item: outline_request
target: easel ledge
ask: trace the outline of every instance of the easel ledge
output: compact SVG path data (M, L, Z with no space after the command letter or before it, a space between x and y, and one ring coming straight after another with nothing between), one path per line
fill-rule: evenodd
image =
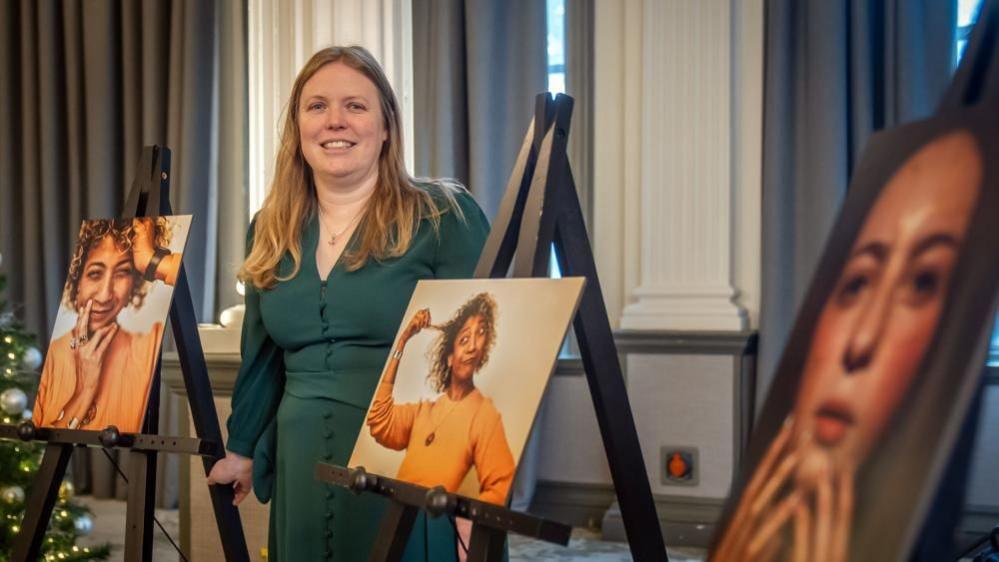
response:
M0 424L0 439L28 441L42 441L51 444L64 444L101 447L188 454L215 458L224 454L219 442L187 437L174 437L157 435L120 433L112 426L101 431L61 429L44 427L39 428L28 420L17 425L7 424Z
M356 493L369 492L378 494L394 501L416 509L425 509L433 518L444 515L457 516L499 531L513 533L564 546L568 545L572 528L567 525L507 509L497 505L446 492L443 487L429 488L399 480L367 473L363 468L350 468L324 463L318 463L315 470L316 479L350 489ZM408 539L408 535L404 535L402 539Z

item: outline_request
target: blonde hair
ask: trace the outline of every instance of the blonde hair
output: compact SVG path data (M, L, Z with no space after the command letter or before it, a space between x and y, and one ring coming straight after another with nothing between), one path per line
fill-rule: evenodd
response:
M380 106L387 135L379 156L377 184L361 220L358 247L342 256L348 271L358 270L372 257L377 260L401 256L407 251L420 221L429 218L436 232L439 225L440 215L450 209L463 219L454 195L461 185L451 181L421 181L419 186L405 169L401 121L398 103L384 72L370 52L359 46L332 46L316 52L303 67L295 80L285 113L283 129L270 190L255 220L253 245L239 272L239 278L259 289L270 289L278 282L294 278L301 268L301 226L317 212L317 200L311 169L303 157L298 120L302 92L306 82L321 68L331 63L341 63L360 72L373 82L379 92ZM284 277L277 275L278 264L287 251L293 259L293 269ZM435 202L432 194L437 194L442 201Z

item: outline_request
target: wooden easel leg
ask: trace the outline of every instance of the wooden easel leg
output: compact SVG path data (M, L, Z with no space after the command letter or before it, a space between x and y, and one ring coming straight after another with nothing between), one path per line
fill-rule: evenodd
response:
M577 311L574 326L594 407L623 518L631 553L635 560L669 562L649 482L646 475L638 435L597 275L596 268L576 193L569 182L558 185L559 206L564 210L556 225L554 240L563 274L585 276L587 283ZM567 166L564 153L557 165Z
M502 531L476 524L473 525L467 561L470 562L502 562L507 534Z
M156 453L147 451L130 451L128 462L128 497L126 517L126 529L124 559L129 562L148 562L152 560L152 529L155 499L156 465Z
M417 508L393 501L382 520L377 539L370 555L369 562L397 562L401 560L417 516Z
M35 561L39 556L41 546L54 505L58 497L58 492L74 446L66 444L47 444L42 462L33 485L26 508L26 512L21 524L21 532L14 538L13 552L11 560L19 562Z
M197 322L185 269L181 266L174 293L170 316L178 354L181 365L195 429L198 437L204 440L224 443L210 386L207 368L197 329ZM232 486L215 485L208 488L225 558L229 562L250 562L238 509L233 504L234 494ZM203 464L206 477L217 459L203 456ZM165 206L166 212L170 212L169 206Z

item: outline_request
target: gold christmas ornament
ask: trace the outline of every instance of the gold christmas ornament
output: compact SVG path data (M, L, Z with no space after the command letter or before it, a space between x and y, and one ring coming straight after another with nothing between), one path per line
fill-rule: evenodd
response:
M58 495L58 500L62 503L66 503L70 501L75 494L75 486L69 480L64 480L61 484L59 488Z

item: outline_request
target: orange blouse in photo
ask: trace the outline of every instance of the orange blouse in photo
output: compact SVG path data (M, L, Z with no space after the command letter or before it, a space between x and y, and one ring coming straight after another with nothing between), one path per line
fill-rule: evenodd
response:
M394 384L379 383L367 420L373 438L380 444L391 449L407 451L396 476L397 479L428 487L442 485L450 492L456 492L471 468L475 467L479 481L479 500L500 505L505 505L515 471L515 463L504 430L500 414L492 402L475 389L460 400L453 401L444 393L434 401L395 405L392 394Z
M78 429L101 430L114 424L121 432L135 433L140 431L145 413L153 373L163 332L163 323L156 322L149 333L131 333L121 329L111 342L105 355L101 382L94 399L93 417ZM52 426L77 389L74 352L70 347L71 331L51 343L42 372L32 417L36 426Z

